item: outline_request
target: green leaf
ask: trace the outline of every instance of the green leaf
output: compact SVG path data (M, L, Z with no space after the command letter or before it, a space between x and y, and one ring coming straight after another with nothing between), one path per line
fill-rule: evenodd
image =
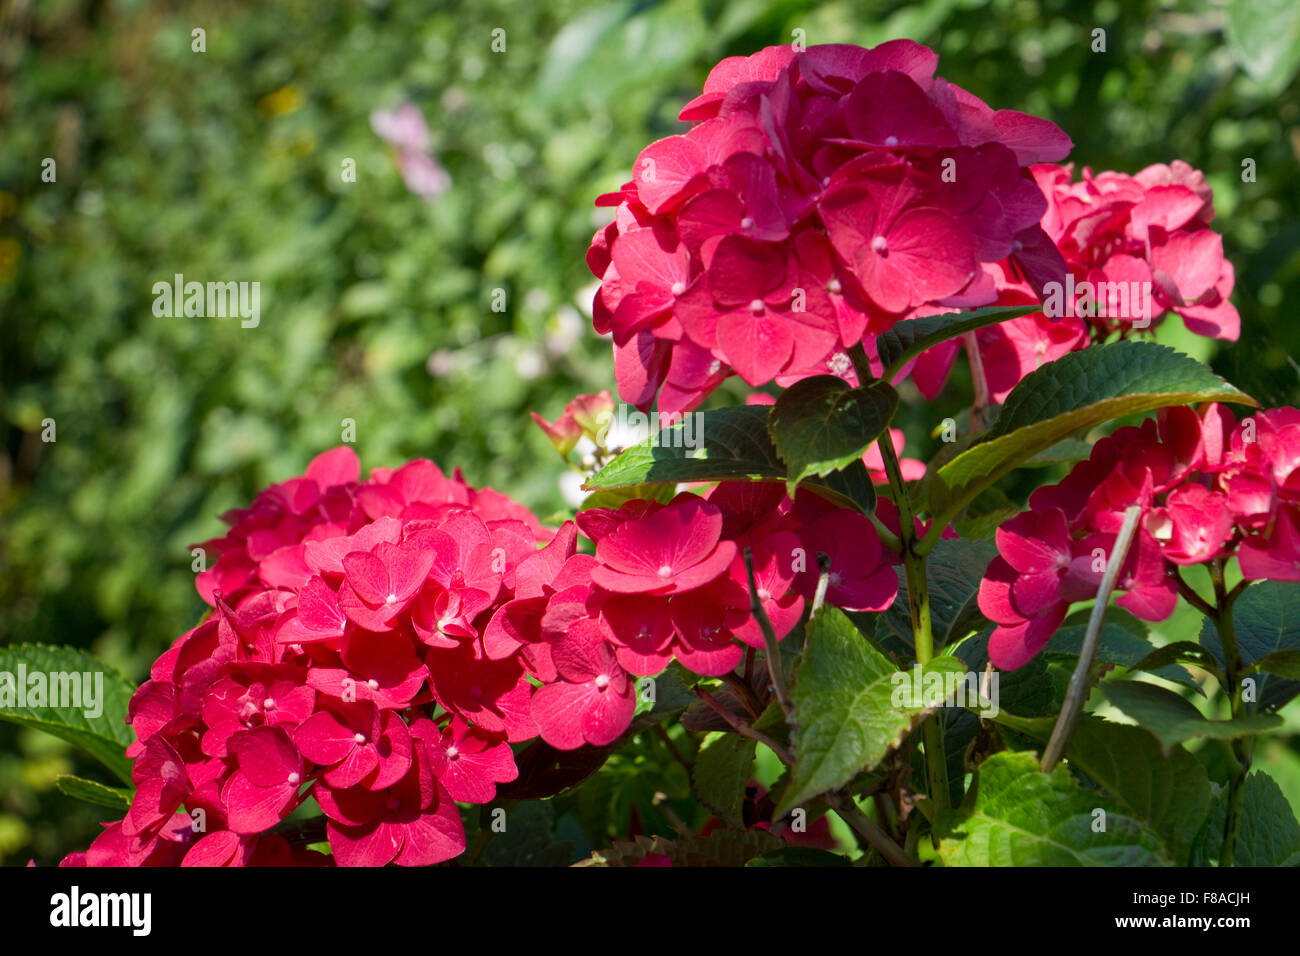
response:
M980 582L992 559L997 556L997 548L992 542L962 539L939 541L927 558L927 581L931 605L932 629L937 648L945 646L988 624L977 604ZM905 574L900 576L900 590L894 603L882 616L883 623L908 646L912 646L912 630Z
M1085 715L1074 728L1065 756L1072 767L1082 771L1112 794L1134 818L1146 824L1166 842L1176 863L1185 863L1211 808L1211 786L1204 766L1182 746L1174 746L1166 757L1154 735L1139 727L1116 723ZM1003 712L995 720L1044 743L1050 739L1056 718L1023 719Z
M1101 683L1101 690L1111 704L1158 738L1166 751L1180 742L1194 738L1231 739L1269 731L1282 725L1282 718L1269 714L1254 714L1235 720L1211 720L1205 717L1190 703L1174 692L1150 683L1124 680L1114 680Z
M1300 650L1285 650L1268 653L1254 662L1254 666L1260 671L1277 675L1292 680L1300 680Z
M1168 864L1158 836L1140 822L1126 815L1122 806L1097 792L1081 789L1064 766L1057 766L1049 776L1038 771L1037 756L1031 752L1001 752L990 757L978 767L975 785L959 809L940 812L935 826L941 839L937 854L947 866L1158 866ZM1094 830L1095 822L1105 819L1105 830Z
M748 861L745 865L749 867L845 867L852 866L851 861L845 856L814 847L792 846L785 846Z
M626 449L588 480L585 487L593 491L652 483L700 482L742 479L784 479L786 470L776 453L767 432L767 417L771 408L763 406L739 406L694 413L684 421L662 429Z
M841 610L827 605L809 626L804 657L795 673L792 695L795 727L791 736L795 759L790 785L777 811L779 815L812 796L838 788L864 769L874 768L935 703L916 699L911 672L900 672L891 661L873 647ZM929 663L922 674L966 673L965 665L952 657L939 657Z
M583 485L590 491L627 488L635 486L734 480L785 481L788 471L768 435L767 422L770 406L740 406L691 413L687 420L663 429L623 451ZM811 490L841 505L866 511L874 509L874 491L864 465L859 462L842 472L804 483Z
M1222 683L1224 679L1222 675L1221 666L1212 653L1199 644L1189 641L1179 641L1167 644L1152 651L1132 665L1127 665L1130 669L1150 672L1169 679L1169 667L1173 664L1183 662L1202 668L1212 674Z
M1176 663L1164 662L1155 669L1140 666L1146 658L1152 656L1153 646L1148 640L1131 632L1117 623L1104 620L1095 657L1096 662L1115 665L1131 670L1144 670L1152 672L1163 678L1203 693L1189 672ZM1080 654L1087 624L1071 624L1067 621L1052 637L1044 652L1051 659L1069 658L1072 664ZM1107 608L1107 618L1118 609Z
M933 346L971 331L1041 310L1041 304L1032 306L990 307L968 312L926 316L897 323L889 330L876 336L876 350L884 369L883 380L892 381L899 370L905 363Z
M885 381L876 381L855 389L839 377L820 375L798 381L783 393L772 408L768 420L768 430L779 456L788 466L787 491L793 496L794 487L806 477L828 475L860 459L873 442L885 431L898 405L898 394Z
M966 507L963 515L953 522L953 526L962 539L976 539L985 540L994 538L997 530L1002 524L1021 513L1022 507L1014 502L1002 491L996 487L989 487L974 498Z
M1123 341L1072 352L1030 373L1011 392L992 426L983 439L941 467L930 481L930 511L945 522L985 488L1037 454L1070 437L1115 418L1169 406L1218 401L1255 405L1255 401L1191 358L1166 347L1147 342Z
M750 778L756 750L756 740L725 732L704 746L697 757L693 769L695 791L701 801L731 825L744 827L741 815L745 787Z
M1300 67L1300 7L1291 0L1231 0L1227 5L1226 34L1229 48L1238 65L1270 94L1276 96L1286 88Z
M1267 867L1300 865L1300 827L1292 807L1275 780L1261 771L1256 771L1246 779L1239 818L1234 865Z
M1300 650L1300 582L1259 581L1249 586L1233 603L1232 612L1236 639L1243 663L1249 666L1276 652ZM1270 675L1256 678L1255 701L1247 706L1252 710L1276 711L1300 693L1300 681L1286 679L1286 675ZM1223 652L1217 629L1212 621L1204 619L1199 641L1214 655L1220 667L1224 667Z
M1043 655L1037 655L1025 665L1013 671L993 670L998 680L998 704L1004 710L1027 717L1047 716L1059 710L1060 701ZM953 653L967 664L969 670L982 674L988 665L988 642L993 629L990 625L974 637L961 643Z
M635 715L625 735L634 735L679 713L698 700L692 689L697 678L674 660L663 672L651 678L634 678L637 693ZM653 686L653 701L645 692ZM653 682L649 685L644 684L648 680Z
M105 807L124 814L130 806L134 791L130 789L114 787L73 775L59 774L55 781L57 788L66 795L94 805Z
M26 643L0 649L0 719L35 728L69 741L95 757L124 782L131 784L131 761L126 758L125 750L136 738L126 722L129 702L135 687L117 671L88 653L79 649ZM42 685L46 687L43 705L32 702L30 678L43 675ZM79 701L68 697L75 690L71 685L72 675L76 676L79 687L88 673L90 694L83 690ZM18 694L20 680L25 674L28 693L25 703ZM50 706L56 691L66 702L83 706ZM49 675L59 675L54 687L49 686Z
M582 502L580 510L596 508L606 508L617 509L627 502L636 499L655 501L666 504L671 501L676 492L676 485L672 483L647 484L600 490L588 495Z

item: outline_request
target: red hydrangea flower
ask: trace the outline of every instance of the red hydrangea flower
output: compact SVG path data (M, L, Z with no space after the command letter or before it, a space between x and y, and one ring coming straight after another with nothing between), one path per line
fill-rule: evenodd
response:
M158 658L128 711L138 739L129 749L138 790L125 819L108 827L87 852L67 861L92 865L274 865L323 862L341 865L426 865L451 858L465 847L456 801L485 802L517 774L510 744L538 735L529 710L535 684L558 676L540 627L541 609L530 618L524 609L578 582L590 587L592 558L575 554L576 528L544 529L526 509L489 489L475 489L424 460L362 478L355 454L346 446L316 458L303 476L267 488L248 508L227 513L228 533L201 546L216 561L196 582L214 612ZM332 855L309 854L272 830L305 801L320 804ZM495 620L519 621L516 637L486 637Z
M614 338L616 374L622 398L646 410L657 398L663 411L693 408L729 374L739 374L752 386L847 369L846 350L905 317L995 301L999 292L985 266L1002 262L1034 290L1065 273L1065 263L1040 225L1047 203L1027 167L1064 158L1072 143L1055 125L1023 114L994 110L966 91L934 75L938 56L914 42L900 39L869 50L851 46L774 47L717 64L699 95L680 114L693 128L648 145L634 164L632 180L596 204L615 207L613 221L594 236L586 260L601 283L593 308L595 328Z
M999 403L1024 376L1046 363L1095 341L1153 331L1171 311L1179 315L1188 329L1197 334L1230 341L1238 339L1240 319L1229 299L1235 283L1232 265L1223 255L1221 237L1208 226L1214 216L1212 189L1199 171L1176 159L1171 165L1153 164L1134 175L1084 169L1076 182L1072 165L1035 164L1030 170L1048 204L1041 218L1042 230L1064 257L1066 269L1052 277L1056 285L1045 290L1009 261L982 266L997 288L996 305L1032 304L1042 297L1046 310L980 330L976 336L992 400ZM926 397L933 398L942 389L959 345L952 340L920 357L912 376Z
M1300 414L1292 407L1260 412L1238 424L1223 406L1209 404L1202 409L1170 408L1139 426L1124 427L1096 443L1088 460L1081 462L1058 484L1037 489L1029 498L1030 510L1004 523L996 533L999 555L989 566L978 593L981 611L996 625L989 644L990 659L1001 669L1018 669L1040 651L1064 619L1071 604L1096 595L1125 510L1135 503L1142 509L1139 528L1117 580L1117 603L1145 621L1165 620L1176 608L1176 568L1236 556L1245 579L1300 580Z

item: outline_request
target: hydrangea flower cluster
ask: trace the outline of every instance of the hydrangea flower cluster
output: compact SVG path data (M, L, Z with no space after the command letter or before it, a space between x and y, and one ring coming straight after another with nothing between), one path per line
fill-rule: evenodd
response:
M376 469L362 482L356 455L345 446L314 459L305 474L262 491L250 508L228 513L229 533L202 546L221 557L197 578L198 590L214 611L159 658L130 704L130 720L138 739L128 750L138 791L124 819L108 826L85 854L74 854L66 864L242 865L326 862L331 858L294 847L272 830L310 797L320 805L333 861L340 865L427 865L458 856L466 842L456 802L485 803L518 774L510 745L538 735L532 715L533 679L555 674L548 647L498 640L493 626L505 608L551 592L576 574L576 526L547 531L528 510L495 491L474 488L421 459L395 470Z
M849 610L882 611L894 601L898 582L869 518L802 491L792 502L779 484L732 482L716 485L705 498L686 491L667 504L636 499L617 509L593 508L580 513L576 521L596 544L594 557L571 559L581 574L558 580L548 598L519 603L518 615L508 604L500 617L520 642L549 644L556 671L534 695L533 716L545 741L560 749L607 744L624 732L636 708L633 677L659 674L673 659L697 674L716 676L730 672L742 661L744 647L763 648L764 638L759 621L753 616L744 551L751 548L756 593L779 641L795 628L819 581L818 552L831 559L826 602Z
M912 315L993 303L999 291L981 264L1009 260L1034 289L1065 274L1064 261L1039 223L1048 206L1028 166L1063 159L1073 144L1055 124L1014 111L995 111L972 94L936 76L937 54L911 41L898 39L869 50L853 46L771 47L749 57L721 60L679 118L694 124L688 132L651 143L637 158L633 180L597 203L617 207L613 223L596 233L587 255L590 268L602 281L592 310L597 331L613 335L619 394L632 405L676 412L694 407L728 375L737 373L752 387L774 380L783 385L815 373L848 373L846 349Z
M1137 426L1123 427L1094 445L1090 458L1076 465L1061 483L1036 489L1029 498L1030 509L1002 525L995 534L999 552L981 582L978 601L983 614L996 624L989 646L990 659L1001 669L1018 669L1039 652L1063 621L1072 602L1095 598L1126 509L1136 503L1142 511L1138 530L1117 579L1118 604L1145 621L1166 620L1176 607L1178 567L1236 556L1245 579L1300 581L1300 412L1292 407L1260 412L1238 424L1228 408L1211 403L1198 412L1190 408L1171 408Z
M1044 311L990 326L975 333L991 399L1000 403L1021 379L1045 363L1108 337L1152 330L1171 312L1178 314L1192 333L1235 342L1239 335L1240 317L1229 300L1234 284L1233 266L1223 255L1222 238L1208 226L1214 216L1212 189L1201 173L1182 161L1146 167L1135 175L1084 168L1077 182L1071 165L1038 164L1030 170L1048 202L1040 224L1063 255L1068 269L1043 296ZM935 398L946 380L960 343L954 339L922 355L911 374L925 397ZM997 305L1027 305L1039 301L1038 291L1007 262L984 266L998 290Z

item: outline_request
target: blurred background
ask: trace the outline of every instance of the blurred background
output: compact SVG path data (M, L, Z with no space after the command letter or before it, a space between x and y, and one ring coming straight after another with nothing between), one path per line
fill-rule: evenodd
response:
M1287 0L1209 3L924 0L916 2L762 0L363 2L145 2L141 0L0 0L0 644L35 641L88 647L139 682L156 655L200 616L188 546L222 531L217 516L341 441L344 418L355 421L355 446L366 470L424 456L513 495L545 516L565 507L557 482L564 467L526 413L555 418L572 395L614 386L609 345L591 332L585 246L605 217L591 202L627 179L645 143L681 129L674 116L718 59L803 37L807 44L914 38L941 52L939 72L994 105L1049 116L1075 139L1075 164L1130 172L1179 157L1202 169L1213 186L1226 252L1236 266L1243 342L1222 349L1167 322L1160 338L1192 352L1268 405L1297 403L1300 344L1300 112L1295 75L1300 59L1300 8ZM92 839L102 812L54 791L56 773L101 774L55 739L0 724L0 862L49 864ZM369 116L409 100L422 110L450 187L430 199L412 194ZM153 286L179 272L188 279L260 281L260 321L155 316ZM909 457L928 457L936 424L970 403L961 369L937 403L904 396ZM1300 756L1282 739L1259 758L1300 803ZM1193 638L1196 620L1176 618L1164 627L1172 637ZM710 401L734 404L744 393L735 387ZM41 441L46 419L54 420L56 442ZM1242 182L1244 159L1253 159L1255 182Z

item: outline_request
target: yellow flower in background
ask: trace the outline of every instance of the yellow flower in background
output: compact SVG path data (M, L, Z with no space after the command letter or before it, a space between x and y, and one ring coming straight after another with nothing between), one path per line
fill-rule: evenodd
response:
M0 281L6 281L12 278L16 271L17 265L21 258L22 248L19 242L11 237L0 237Z
M300 109L304 101L303 95L297 86L293 84L287 84L281 88L264 96L258 101L257 106L260 111L270 116L281 116L290 114Z

